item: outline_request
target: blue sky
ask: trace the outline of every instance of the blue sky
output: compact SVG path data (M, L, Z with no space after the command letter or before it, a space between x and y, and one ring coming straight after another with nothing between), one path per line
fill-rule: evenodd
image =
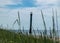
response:
M59 6L60 1L58 0L0 0L0 8L4 8L15 9L13 8L17 9L15 8L26 7L37 7L50 6Z
M30 14L30 12L33 12L34 16L33 16L33 27L38 27L43 29L43 23L42 23L41 14L40 11L42 8L47 25L47 28L52 27L52 24L51 23L53 22L51 21L51 16L52 16L52 7L54 10L57 9L57 12L58 12L58 19L60 21L59 16L60 16L60 0L0 0L0 25L3 24L5 27L8 27L6 26L8 24L9 25L9 28L12 28L12 25L14 21L17 19L17 13L19 11L20 15L21 15L21 25L23 27L24 26L25 28L29 28L29 14ZM17 24L15 24L15 28L14 29L16 28L16 29L19 29L17 28L18 26ZM48 21L49 23L47 23ZM25 12L23 13L23 12ZM47 18L49 18L47 19ZM23 22L23 21L25 21ZM60 23L59 24L60 25ZM55 11L54 11L55 12ZM24 18L23 18L24 17ZM40 18L40 19L39 19ZM50 21L50 22L49 21ZM51 23L50 22L51 22ZM24 24L24 25L23 24ZM59 27L60 28L60 27Z

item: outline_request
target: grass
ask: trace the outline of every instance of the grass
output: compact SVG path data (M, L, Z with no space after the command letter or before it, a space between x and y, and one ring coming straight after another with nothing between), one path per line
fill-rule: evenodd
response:
M44 38L40 37L38 38L31 35L23 35L25 34L11 32L7 30L0 29L0 43L44 43ZM52 43L53 41L47 38L46 42L47 40L47 43Z
M18 18L14 21L13 26L13 28L15 24L17 21L17 23L19 27L17 28L19 28L19 32L21 32L21 24L19 12L18 10Z
M15 32L11 32L6 30L0 29L0 43L12 43L13 42L14 43L18 41L19 43L19 38L20 36L19 35L14 33Z
M46 42L47 30L46 25L43 14L42 10L41 9L41 13L44 26L44 37L45 35L44 39L44 43L48 43Z

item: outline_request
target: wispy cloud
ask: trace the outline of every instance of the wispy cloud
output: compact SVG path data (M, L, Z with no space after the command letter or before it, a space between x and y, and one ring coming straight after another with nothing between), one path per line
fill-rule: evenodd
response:
M16 2L17 1L17 3L15 4L6 5L7 8L16 8L27 7L35 7L35 1L33 0L20 0L22 1L17 0L19 1L15 0L13 1Z
M14 3L10 0L0 0L0 7L3 6L4 6L8 4L12 4Z
M35 5L33 0L0 0L0 8L11 8L9 9L13 8L12 9L24 7L34 7L34 5Z
M47 6L48 7L54 7L58 5L57 2L58 4L58 0L36 0L36 4L35 2L36 6L40 6L41 5L43 7Z
M38 5L43 4L41 5L50 4L56 4L57 2L57 0L36 0L36 4Z
M0 0L0 9L1 7L5 8L14 9L24 7L49 7L56 6L60 6L60 3L59 5L60 1L58 0Z
M22 4L21 1L22 0L0 0L0 8L6 8L6 5L12 5ZM9 6L9 7L10 7L11 6Z

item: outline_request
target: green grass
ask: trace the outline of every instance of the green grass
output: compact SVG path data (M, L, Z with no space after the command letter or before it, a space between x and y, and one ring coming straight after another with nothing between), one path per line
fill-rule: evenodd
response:
M20 36L19 35L12 32L8 32L10 31L0 29L0 43L14 43L19 42L20 38L19 39Z
M37 38L31 35L27 36L29 35L26 35L18 33L11 32L7 30L0 29L0 43L44 43L44 39L41 37ZM47 43L53 43L53 40L51 40L47 39L47 41L46 39Z

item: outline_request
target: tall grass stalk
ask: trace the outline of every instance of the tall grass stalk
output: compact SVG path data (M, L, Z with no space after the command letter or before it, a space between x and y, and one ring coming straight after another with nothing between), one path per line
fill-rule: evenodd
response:
M57 9L56 12L56 21L57 31L58 33L58 22L57 13Z
M18 19L15 20L13 24L13 26L14 26L16 22L17 22L17 23L19 27L18 32L21 32L21 26L20 19L19 10L18 13Z
M55 43L56 32L55 28L55 24L54 13L53 8L52 10L53 16L52 17L53 27L53 31L52 29L53 35L54 43Z
M38 36L40 32L39 31L37 27L37 30Z
M57 13L57 9L56 12L56 20L57 32L57 36L59 42L59 35L58 26L58 22Z
M55 27L54 16L54 10L53 12L52 20L53 22L53 36L55 36Z
M34 37L36 37L36 33L33 27L33 31Z
M47 43L46 39L47 33L46 23L45 22L42 10L41 9L41 13L44 26L45 30L44 31L44 43Z
M49 27L50 31L50 39L52 39L52 34L51 27Z
M24 34L25 33L24 30L24 25L23 28L22 33Z
M43 38L42 36L43 36L42 32L40 32L40 37Z
M19 30L21 33L21 24L20 19L19 10L18 13L18 20Z
M15 23L17 22L18 24L18 20L17 18L14 22L12 27L14 27Z
M44 35L47 35L47 30L46 25L43 14L42 9L41 12L43 22L45 30L44 31Z

